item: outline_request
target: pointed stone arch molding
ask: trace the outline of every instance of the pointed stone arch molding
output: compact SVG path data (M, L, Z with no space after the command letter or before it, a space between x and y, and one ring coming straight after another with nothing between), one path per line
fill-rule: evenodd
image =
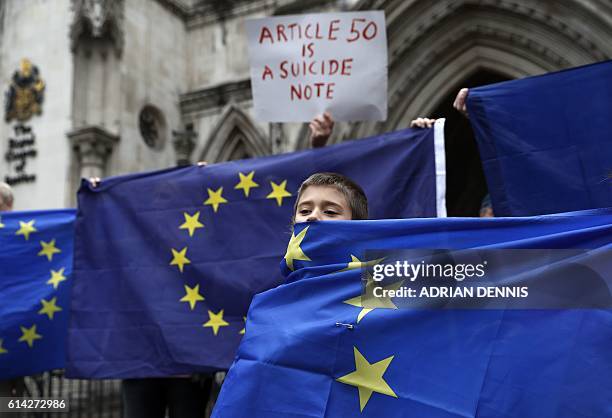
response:
M227 161L231 159L240 158L247 156L254 157L269 155L272 153L272 148L264 136L241 109L231 103L224 110L217 124L208 137L202 148L197 150L195 155L199 155L199 161L205 161L212 163Z
M554 2L536 2L525 0L447 0L432 2L381 0L367 0L356 4L357 9L381 8L386 10L389 51L389 116L387 121L379 123L361 123L353 125L349 137L362 137L390 130L404 128L413 117L428 115L438 104L440 99L449 94L449 90L461 87L456 84L479 69L487 69L512 78L523 77L604 60L612 56L612 43L606 41L612 38L612 7L599 0L559 0Z
M383 122L364 122L352 124L343 124L337 123L329 144L337 143L347 139L362 138L408 127L411 120L420 116L433 116L431 113L447 95L459 89L462 81L482 69L491 71L510 78L520 78L557 69L543 62L537 63L539 56L526 57L516 51L499 49L495 47L463 42L459 40L453 54L439 55L433 52L431 57L423 58L418 74L422 77L415 76L403 81L408 88L401 85L394 88L388 98L389 106L388 119ZM308 148L308 138L309 132L306 124L298 136L298 149Z
M459 90L463 81L480 70L487 70L511 78L520 78L536 74L540 74L558 69L549 66L536 63L536 57L525 57L512 52L486 46L474 45L460 51L458 55L445 57L431 64L428 77L410 81L411 89L397 88L394 94L389 96L389 113L387 121L376 125L377 129L384 131L396 130L408 127L411 120L418 117L444 116L431 114L434 110L446 96Z
M88 36L95 39L102 39L107 38L112 42L116 53L118 57L122 55L124 44L124 30L123 26L124 14L124 0L72 0L71 5L74 15L70 30L71 50L75 51L82 36Z

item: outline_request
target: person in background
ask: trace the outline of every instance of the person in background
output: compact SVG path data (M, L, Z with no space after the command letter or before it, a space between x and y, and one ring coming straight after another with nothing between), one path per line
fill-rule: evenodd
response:
M326 145L333 130L334 124L334 120L329 112L326 112L321 115L316 116L309 124L310 134L310 143L313 148L318 148L323 147Z
M14 199L12 190L10 186L4 182L0 182L0 211L10 211L13 209L13 205Z
M481 205L481 207L479 213L479 217L483 218L488 217L493 217L495 216L493 210L490 196L488 193L483 199Z
M454 108L467 118L469 118L466 105L469 89L465 88L459 89L459 91L454 101L453 106ZM411 121L410 126L412 128L431 128L437 119L420 117Z
M206 407L209 399L211 386L211 378L207 375L196 375L191 376L128 379L122 380L122 392L124 411L124 417L131 418L163 418L167 416L171 418L201 418L205 416Z

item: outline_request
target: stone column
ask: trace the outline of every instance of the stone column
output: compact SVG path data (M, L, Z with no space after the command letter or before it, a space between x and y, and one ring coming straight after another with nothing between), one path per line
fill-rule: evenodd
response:
M76 152L79 166L79 174L81 178L100 177L104 177L106 164L108 158L112 152L115 145L119 142L119 138L96 126L87 126L89 127L80 128L68 133L67 135L71 143L72 147Z
M176 162L178 166L185 166L191 164L191 155L195 147L197 134L193 129L193 125L188 125L185 130L177 131L172 131L173 137L173 145L176 156Z
M280 153L285 152L287 147L285 134L284 127L282 123L270 123L269 126L270 137L271 141L272 153L276 154Z

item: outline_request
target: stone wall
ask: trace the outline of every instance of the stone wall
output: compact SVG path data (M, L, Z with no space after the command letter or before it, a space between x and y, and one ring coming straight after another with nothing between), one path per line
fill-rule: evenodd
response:
M125 4L124 20L125 44L120 64L121 78L121 93L120 142L111 155L106 175L113 175L169 167L175 165L175 157L172 145L172 130L179 130L182 126L178 100L179 95L187 89L186 76L186 58L187 54L184 21L153 0L128 0ZM145 105L151 105L160 110L165 121L162 144L154 149L148 146L141 136L139 128L139 113Z
M298 138L304 134L304 124L294 123L271 124L255 120L253 116L252 98L248 82L250 77L248 49L245 25L245 19L260 18L270 15L333 11L338 10L339 4L345 2L329 1L285 1L274 2L266 1L235 2L232 8L210 7L205 10L194 9L191 16L187 18L188 36L188 90L181 98L184 120L194 125L198 133L196 148L192 157L197 160L210 159L211 155L207 150L215 146L212 141L224 142L232 139L214 136L220 131L232 131L225 128L225 124L233 122L223 117L233 109L240 109L248 118L251 125L265 138L267 153L277 153L293 151L298 147ZM245 134L247 141L254 142L258 139ZM251 152L251 156L261 156Z
M24 123L31 127L36 137L37 157L29 158L24 171L37 174L34 183L23 183L14 185L15 201L15 210L22 210L65 207L70 199L68 187L69 177L69 160L70 150L65 134L70 128L72 72L72 56L70 52L68 32L70 24L70 0L30 0L26 2L11 0L2 2L3 8L3 17L0 52L0 87L3 95L7 91L12 75L19 67L21 58L27 58L38 67L40 74L46 85L41 116L36 116ZM8 139L14 135L13 128L15 122L5 123L4 110L0 123L0 181L12 171L4 158L7 147Z

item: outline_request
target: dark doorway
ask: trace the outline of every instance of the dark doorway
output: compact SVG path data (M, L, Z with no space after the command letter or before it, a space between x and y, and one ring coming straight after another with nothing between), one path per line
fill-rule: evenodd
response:
M470 88L508 80L509 78L500 74L484 70L480 70L450 89L450 93L438 106L431 116L437 118L442 117L446 118L445 129L445 147L447 174L447 189L446 196L448 216L459 217L469 217L478 216L482 200L488 192L478 149L472 129L468 119L455 110L452 106L456 95L460 88L466 87Z

